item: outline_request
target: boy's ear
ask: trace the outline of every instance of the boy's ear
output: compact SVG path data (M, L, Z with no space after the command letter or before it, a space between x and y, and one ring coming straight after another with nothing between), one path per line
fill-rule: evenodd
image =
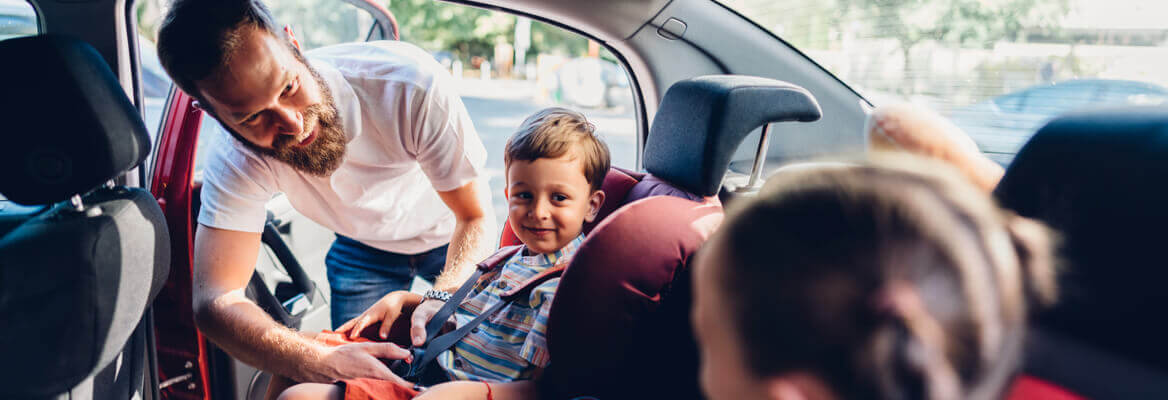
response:
M590 223L594 221L605 199L605 193L601 190L595 190L589 198L589 209L588 213L585 217L585 221Z

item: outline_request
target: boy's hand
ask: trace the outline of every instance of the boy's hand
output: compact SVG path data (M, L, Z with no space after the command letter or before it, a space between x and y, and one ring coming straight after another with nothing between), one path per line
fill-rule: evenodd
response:
M415 347L419 347L423 345L427 336L426 325L432 318L445 304L442 300L428 299L417 306L411 317L411 328L410 330L411 342Z
M407 291L394 291L384 296L360 315L345 323L335 331L352 339L359 337L365 328L380 321L379 338L386 339L394 322L404 311L418 306L422 299L420 295ZM418 316L417 308L412 315Z

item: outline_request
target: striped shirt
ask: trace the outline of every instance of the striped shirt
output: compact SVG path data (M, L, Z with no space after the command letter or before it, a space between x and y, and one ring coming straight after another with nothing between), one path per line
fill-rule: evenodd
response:
M452 349L439 355L436 361L452 380L499 381L529 380L550 363L545 336L549 310L560 278L552 278L532 289L527 299L518 299L489 317L457 343ZM501 300L500 295L553 266L567 263L583 240L582 234L555 253L526 255L522 249L505 262L502 268L482 278L455 312L456 325L461 327Z

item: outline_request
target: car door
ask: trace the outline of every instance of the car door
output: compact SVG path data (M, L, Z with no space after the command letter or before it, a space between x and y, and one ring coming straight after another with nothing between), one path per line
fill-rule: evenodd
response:
M200 204L204 160L211 138L224 134L218 122L194 106L191 97L171 86L167 98L155 100L156 106L145 111L147 120L157 120L157 143L151 176L155 195L164 206L175 247L172 278L157 304L161 310L157 321L161 392L166 396L178 398L262 399L269 375L231 357L202 337L195 327L191 310L191 250ZM298 213L281 193L266 203L268 218L262 237L263 245L256 263L256 268L246 294L280 323L297 330L313 332L329 328L328 295L324 258L335 236L332 232ZM298 33L303 46L310 48L337 42L394 37L397 23L385 10L360 0L337 0L328 4L273 3L273 12L284 21L298 21L297 15L308 14L302 7L331 8L328 15L346 20L339 30L322 29L320 24L300 24L308 27ZM152 51L145 50L140 53L147 70L158 62ZM142 47L149 49L154 46L147 41Z

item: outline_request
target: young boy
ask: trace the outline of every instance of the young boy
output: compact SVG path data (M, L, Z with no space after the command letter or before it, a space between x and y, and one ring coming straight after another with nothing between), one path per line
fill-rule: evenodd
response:
M506 191L509 206L508 224L524 245L501 265L482 275L456 310L454 318L460 328L503 300L509 290L534 285L527 296L522 296L492 313L447 351L440 353L430 369L439 368L450 382L438 384L419 393L396 382L359 379L336 384L303 384L292 387L280 396L283 400L306 399L400 399L477 398L486 399L531 398L536 394L534 380L550 362L545 337L548 313L559 279L553 278L534 284L543 271L566 265L583 240L582 226L595 218L605 196L600 189L610 165L608 148L594 134L594 126L579 113L561 108L548 108L528 117L507 144L505 153ZM337 330L344 335L378 320L392 320L391 310L401 310L401 304L383 304L394 301L390 294L362 314Z

